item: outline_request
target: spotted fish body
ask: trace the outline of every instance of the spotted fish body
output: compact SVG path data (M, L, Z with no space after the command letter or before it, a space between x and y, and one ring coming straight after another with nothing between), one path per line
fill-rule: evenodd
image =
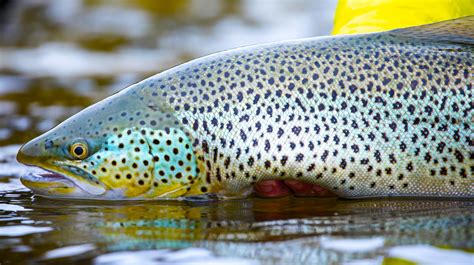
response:
M254 46L227 51L195 60L164 72L138 83L74 116L56 128L26 145L20 152L19 160L68 175L64 167L58 168L57 158L51 153L79 138L87 139L92 151L89 160L108 149L109 140L129 130L176 131L192 144L193 167L190 180L184 184L187 191L179 196L213 193L227 198L240 197L250 194L252 184L265 179L296 179L325 187L340 196L350 198L392 196L474 197L473 110L474 16L425 26L372 34L305 39ZM166 177L155 174L166 165L156 164L151 159L148 171L159 187L168 185L163 180L176 181L178 174L184 175L182 169L167 172ZM145 194L165 194L167 189L153 193L154 186L150 183L143 191L132 195L149 198ZM157 152L148 138L147 144L150 158ZM87 185L94 185L95 175L88 171L90 178ZM100 180L100 185L107 191L112 185ZM164 153L173 152L171 146L164 146ZM133 178L128 185L137 185L139 179Z

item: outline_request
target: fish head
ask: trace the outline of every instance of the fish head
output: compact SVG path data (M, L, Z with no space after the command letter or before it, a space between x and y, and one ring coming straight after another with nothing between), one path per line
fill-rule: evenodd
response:
M16 159L21 163L39 167L49 171L43 174L30 173L22 176L21 181L36 194L49 197L88 199L138 199L178 197L186 192L194 182L197 176L198 169L190 138L184 131L178 128L175 118L161 108L143 108L143 102L139 97L131 95L121 95L121 97L114 96L85 109L44 134L30 141L20 148Z
M80 116L73 117L40 136L28 142L21 147L17 155L17 159L20 163L45 169L48 172L43 174L35 173L28 173L20 178L23 184L38 194L47 196L74 197L82 197L87 195L96 196L104 194L106 190L105 185L99 181L99 179L91 175L86 171L79 169L80 163L88 159L99 150L104 139L90 130L87 134L83 130L87 130L81 124L85 121Z

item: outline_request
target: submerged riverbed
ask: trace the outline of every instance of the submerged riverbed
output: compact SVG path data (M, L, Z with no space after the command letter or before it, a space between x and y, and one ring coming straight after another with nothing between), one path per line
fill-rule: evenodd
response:
M295 198L267 199L252 198L241 200L205 203L186 201L128 202L105 202L53 200L35 196L21 184L18 177L31 169L18 165L14 159L20 144L43 132L83 108L127 86L172 66L202 55L230 48L269 41L324 35L330 32L335 1L284 0L280 1L222 1L208 0L146 1L103 1L59 0L55 1L0 1L0 193L0 264L72 263L87 264L339 264L413 264L408 262L448 264L474 264L474 201L407 199L344 200L340 199Z

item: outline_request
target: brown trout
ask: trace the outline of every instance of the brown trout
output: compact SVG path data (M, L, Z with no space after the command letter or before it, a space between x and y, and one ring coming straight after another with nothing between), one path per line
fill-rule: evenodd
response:
M406 197L474 197L473 89L474 57L474 16L454 20L379 33L303 39L251 46L218 53L191 61L151 77L87 108L22 147L18 154L18 160L25 164L37 166L52 172L45 174L28 174L22 177L22 183L40 196L93 199L151 199L214 195L220 198L242 198L252 193L252 185L260 181L293 179L321 186L344 198L399 196Z

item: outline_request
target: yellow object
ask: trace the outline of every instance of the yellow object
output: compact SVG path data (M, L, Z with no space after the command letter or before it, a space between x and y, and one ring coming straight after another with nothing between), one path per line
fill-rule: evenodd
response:
M339 0L335 16L334 23L333 34L353 34L375 32L426 24L457 18L465 16L474 15L474 0Z

